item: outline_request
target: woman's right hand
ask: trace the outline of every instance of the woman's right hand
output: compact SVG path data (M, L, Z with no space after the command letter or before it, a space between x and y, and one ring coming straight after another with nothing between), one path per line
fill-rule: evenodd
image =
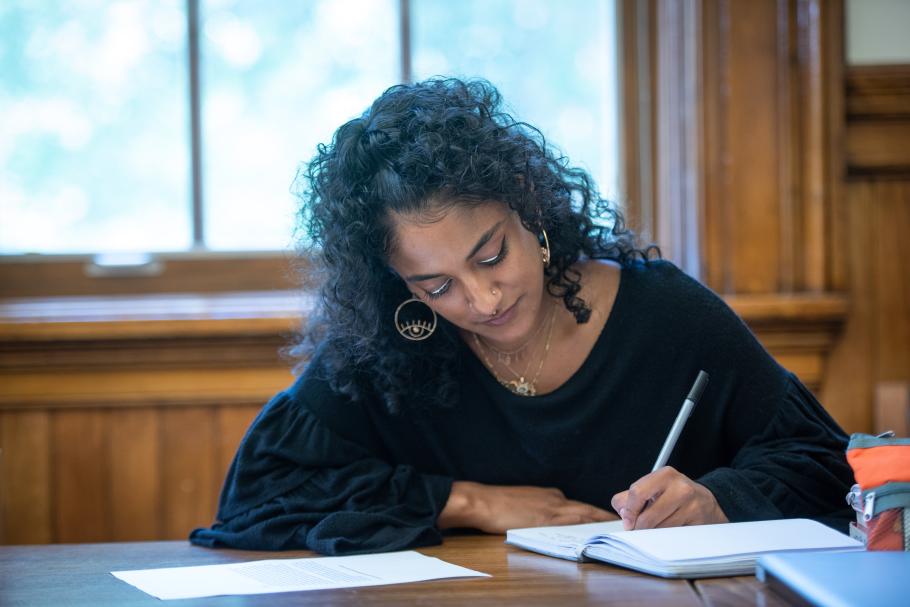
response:
M437 527L441 529L452 528L474 528L488 533L503 534L507 529L541 526L564 525L613 520L619 518L613 513L596 507L589 504L567 499L560 489L529 486L507 486L487 485L466 481L455 481L448 500L437 520Z

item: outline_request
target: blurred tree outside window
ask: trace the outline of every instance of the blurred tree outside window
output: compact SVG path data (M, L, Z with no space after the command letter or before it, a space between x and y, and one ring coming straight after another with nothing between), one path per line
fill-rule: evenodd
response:
M6 0L0 4L0 253L60 253L131 249L146 250L182 250L191 246L190 217L187 213L190 179L187 128L186 21L183 2L177 0L46 2Z
M63 1L5 0L0 5L0 255L213 250L286 250L292 246L297 201L291 191L296 172L341 123L360 114L381 91L407 77L416 81L436 74L486 78L500 89L514 116L533 124L575 164L590 170L605 196L616 197L618 174L615 0L462 0L305 0L77 0ZM188 7L198 7L201 174L193 176L188 39ZM202 242L193 242L193 178L201 180ZM409 18L402 29L402 9Z
M413 76L416 80L439 74L486 78L496 85L514 116L539 128L549 144L553 144L567 156L571 164L583 167L593 176L605 197L615 200L618 195L618 76L616 66L615 2L611 0L513 0L509 1L469 0L450 2L443 0L412 0Z

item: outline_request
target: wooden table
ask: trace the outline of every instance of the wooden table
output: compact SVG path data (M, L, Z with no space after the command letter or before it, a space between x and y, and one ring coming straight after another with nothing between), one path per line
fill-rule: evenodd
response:
M341 590L297 592L261 595L211 597L173 602L182 607L204 605L230 606L249 605L557 605L579 607L586 605L698 606L787 605L749 576L693 582L652 577L603 564L570 562L531 553L504 545L502 536L450 536L442 546L420 549L422 553L489 574L493 578L449 580ZM204 549L182 542L138 542L102 544L68 544L0 547L0 604L5 607L41 605L130 606L166 604L111 576L109 571L236 562L260 559L314 556L307 551L267 552Z

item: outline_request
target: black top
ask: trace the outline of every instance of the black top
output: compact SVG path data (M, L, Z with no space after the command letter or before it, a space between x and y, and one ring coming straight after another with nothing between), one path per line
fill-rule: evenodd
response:
M568 498L610 509L610 498L650 471L665 438L700 368L711 378L668 463L710 489L730 521L794 517L816 518L845 531L851 513L844 500L853 477L844 457L847 437L798 379L777 364L720 298L666 261L624 267L613 309L587 360L567 382L550 394L534 397L515 396L499 384L464 344L460 374L461 398L454 406L424 416L390 415L379 400L353 402L329 389L318 353L296 383L265 406L243 440L225 481L215 526L193 531L191 541L200 545L261 549L308 548L328 555L403 549L442 541L434 522L446 503L453 480L560 488Z

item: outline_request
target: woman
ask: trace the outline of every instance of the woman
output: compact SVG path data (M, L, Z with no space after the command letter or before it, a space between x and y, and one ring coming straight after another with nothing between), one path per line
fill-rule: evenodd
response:
M298 381L264 407L239 447L222 492L217 524L192 532L193 543L261 549L307 548L330 554L394 550L440 542L445 529L456 527L501 534L508 528L608 520L620 513L627 529L804 516L847 527L844 498L852 478L843 455L847 437L795 377L777 365L722 300L649 250L637 249L619 214L600 199L589 176L553 153L536 130L502 113L497 91L485 81L432 80L388 89L361 117L344 124L308 167L303 216L321 263L322 300L301 348L310 359ZM699 369L712 377L665 468L648 473Z

